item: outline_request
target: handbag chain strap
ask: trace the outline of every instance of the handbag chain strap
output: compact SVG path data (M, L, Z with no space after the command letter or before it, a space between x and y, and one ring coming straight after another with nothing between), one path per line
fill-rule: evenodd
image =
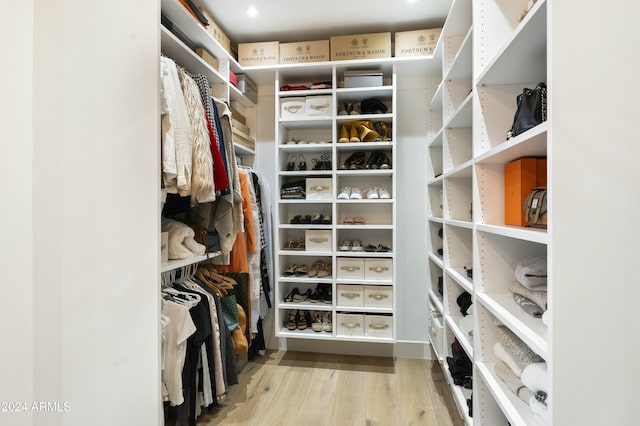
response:
M542 122L547 121L547 90L546 86L543 86L541 92L541 108Z

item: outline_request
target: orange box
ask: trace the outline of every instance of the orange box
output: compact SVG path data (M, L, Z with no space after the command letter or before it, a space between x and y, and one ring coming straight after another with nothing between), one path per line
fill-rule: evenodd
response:
M546 186L547 181L546 172L546 158L525 157L513 161L504 165L504 187L505 225L526 226L524 207L525 200L532 188L539 186Z

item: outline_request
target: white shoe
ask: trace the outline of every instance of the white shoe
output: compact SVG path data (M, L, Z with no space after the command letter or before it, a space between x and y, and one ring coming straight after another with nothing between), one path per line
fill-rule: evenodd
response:
M339 251L351 251L352 247L352 242L349 240L345 240L340 244L339 249Z
M354 240L352 243L351 247L351 251L358 252L364 251L364 249L360 240Z
M391 198L389 192L385 189L387 188L378 188L378 192L380 200L381 199L389 199Z
M342 189L342 191L338 194L337 198L340 199L349 199L352 192L352 190L350 187L346 187Z
M378 188L368 188L366 191L366 198L369 199L379 199L380 197L379 198Z
M362 199L362 194L359 188L352 188L349 197L349 199Z

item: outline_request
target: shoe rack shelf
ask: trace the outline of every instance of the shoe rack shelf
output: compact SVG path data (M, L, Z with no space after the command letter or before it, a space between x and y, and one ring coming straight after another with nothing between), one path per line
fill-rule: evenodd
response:
M429 251L426 264L431 282L428 288L432 319L440 315L444 320L431 327L432 346L450 355L452 339L458 341L473 364L473 418L469 417L466 399L460 398L468 391L450 381L457 405L465 424L491 425L508 423L521 425L542 424L542 420L499 379L494 367L498 361L493 349L497 341L496 322L504 325L551 365L547 328L540 319L527 314L513 299L509 287L515 280L515 267L526 256L547 254L550 241L546 230L509 226L504 224L504 164L523 156L547 156L551 120L507 141L505 132L510 128L515 110L515 97L522 89L547 80L547 1L538 0L521 22L520 15L529 2L522 0L514 2L507 7L500 0L483 0L476 3L469 0L454 0L441 39L443 51L442 81L430 104L434 126L427 148L428 164L432 176L427 180ZM466 321L456 300L465 292L472 294L472 321ZM442 361L443 356L436 351L447 377L451 378L448 365ZM437 287L439 278L442 283L442 295ZM467 331L471 327L472 337Z
M395 341L396 288L395 283L396 256L393 250L395 246L396 212L394 193L396 187L395 134L396 64L383 61L368 62L365 66L350 61L343 63L313 64L282 68L275 71L276 93L276 163L279 167L277 181L279 186L308 179L323 178L330 183L330 195L325 199L278 200L276 204L277 231L275 237L277 251L275 266L278 276L275 284L276 312L275 316L276 336L284 338L358 342L391 343ZM281 106L292 98L309 98L316 96L327 97L331 105L329 114L321 117L283 118ZM354 121L384 122L388 130L388 140L339 142L345 124ZM285 326L290 314L296 311L308 311L314 316L327 313L333 326L331 331L313 331L311 327L291 330ZM345 70L374 69L383 73L383 86L344 88ZM320 251L284 249L291 239L303 239L308 232L324 231L331 243ZM318 284L326 285L331 290L330 303L284 302L284 298L295 288L302 292L319 289ZM331 271L331 276L321 279L305 276L285 276L284 272L292 264L312 265L316 261L324 262ZM387 105L388 111L382 114L363 114L357 107L348 115L339 114L345 104L357 106L361 101L374 97ZM381 306L366 298L359 304L345 302L340 292L346 291L384 293L378 298L389 302ZM356 161L362 151L369 161L372 155L386 155L388 168L364 168ZM364 271L382 271L383 277L343 275L344 262L364 265ZM291 224L293 217L316 214L331 218L331 224ZM286 85L310 84L314 82L329 82L331 89L279 90ZM338 199L338 195L347 187L361 189L361 198ZM390 198L367 198L367 188L382 188L371 192L379 197L384 189ZM361 242L361 250L354 250L353 241ZM300 159L306 163L306 169L300 169ZM355 218L362 218L365 223L353 223ZM370 321L375 318L385 322L379 324ZM323 170L312 170L317 165ZM287 170L293 164L295 170ZM344 245L348 240L353 245ZM352 161L357 167L351 168Z

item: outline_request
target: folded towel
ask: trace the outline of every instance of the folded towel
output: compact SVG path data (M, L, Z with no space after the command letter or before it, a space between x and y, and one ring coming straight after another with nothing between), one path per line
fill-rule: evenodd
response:
M518 282L515 282L510 285L509 290L514 293L523 296L532 301L542 308L543 310L547 311L547 296L546 285L543 289L537 290L531 290L525 287Z
M532 290L539 290L546 287L547 283L547 256L532 256L521 260L516 266L515 273L516 279L524 286Z
M513 297L515 302L528 314L536 318L541 318L544 310L535 303L529 299L521 295L513 293Z
M181 222L163 217L162 220L161 227L163 232L168 232L168 255L169 259L184 259L204 254L205 252L205 246L198 243L194 240L195 234L193 229L187 225Z
M544 362L544 360L534 352L518 337L508 328L505 326L497 326L497 334L498 340L517 365L520 372L521 373L524 368L529 365L536 362ZM519 377L521 375L516 373Z
M506 364L512 371L517 377L520 377L522 373L522 369L520 369L518 365L513 358L504 348L502 344L498 342L494 346L494 353L498 359Z
M523 369L521 377L522 383L529 389L535 393L542 391L549 395L550 389L548 372L546 362L540 363L532 363Z

